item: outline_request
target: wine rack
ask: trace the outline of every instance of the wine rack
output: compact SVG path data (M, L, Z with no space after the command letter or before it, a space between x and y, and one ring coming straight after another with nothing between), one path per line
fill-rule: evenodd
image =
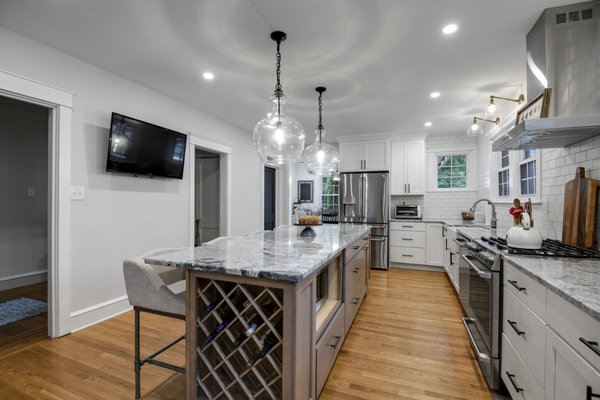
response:
M197 277L196 284L196 369L196 398L217 399L254 399L277 400L282 398L283 384L283 289Z

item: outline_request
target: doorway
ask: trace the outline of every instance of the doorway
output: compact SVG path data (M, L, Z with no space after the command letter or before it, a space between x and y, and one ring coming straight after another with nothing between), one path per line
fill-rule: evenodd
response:
M276 225L276 169L271 167L265 166L264 169L264 230L273 230Z
M194 202L195 206L194 219L195 232L194 237L194 246L199 246L220 236L220 159L222 155L197 148L195 150L195 162Z
M51 112L49 108L12 98L0 96L0 118L3 122L0 128L0 161L2 173L0 177L0 187L8 188L0 198L0 345L33 335L40 334L47 337L48 323L48 290L50 205L49 200L50 155L49 147Z

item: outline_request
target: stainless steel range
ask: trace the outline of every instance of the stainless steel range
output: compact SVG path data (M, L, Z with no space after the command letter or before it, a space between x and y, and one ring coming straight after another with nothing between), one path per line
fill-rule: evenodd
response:
M493 390L502 390L502 383L500 374L502 311L502 285L503 255L541 256L549 257L600 258L600 252L593 250L580 248L564 244L559 241L547 239L543 243L541 249L537 250L518 249L507 246L505 239L494 237L483 237L479 240L473 241L459 232L460 252L459 275L459 298L467 316L462 319L479 363L489 387Z

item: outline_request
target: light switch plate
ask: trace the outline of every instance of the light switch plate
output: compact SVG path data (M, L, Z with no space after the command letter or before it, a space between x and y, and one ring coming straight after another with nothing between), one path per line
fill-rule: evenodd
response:
M82 186L71 186L71 200L84 200L85 198L85 194L84 187Z

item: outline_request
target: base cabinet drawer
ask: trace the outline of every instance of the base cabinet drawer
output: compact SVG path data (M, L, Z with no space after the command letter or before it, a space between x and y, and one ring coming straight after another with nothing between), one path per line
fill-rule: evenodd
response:
M390 231L390 246L416 247L425 247L426 239L426 233L423 231Z
M600 397L600 372L595 369L588 363L550 328L547 328L547 352L546 357L547 361L546 374L546 400L575 400L579 399L584 400L594 400Z
M505 287L504 290L502 330L528 368L543 388L545 384L545 346L546 324L518 299L510 290Z
M360 307L366 293L366 285L358 283L350 294L346 298L344 313L345 326L344 333L347 334Z
M400 247L394 246L390 246L390 261L398 263L419 264L425 264L426 258L425 249L423 248Z
M544 391L535 378L522 361L504 333L502 336L502 351L501 374L502 379L506 386L511 396L512 400L544 400L545 395Z
M342 305L323 334L316 346L316 373L317 395L321 392L341 347L344 340L345 316L344 303Z
M504 271L503 283L509 290L543 320L546 320L546 289L543 285L521 271L520 271L508 261L504 263Z
M344 267L344 289L345 293L351 292L357 284L366 285L367 265L367 251L363 250Z
M415 231L420 231L425 232L426 227L425 223L418 222L402 221L393 221L391 222L390 223L390 230L394 230Z
M368 235L357 240L346 248L344 251L344 256L343 261L344 265L348 263L361 251L364 246L368 244Z

